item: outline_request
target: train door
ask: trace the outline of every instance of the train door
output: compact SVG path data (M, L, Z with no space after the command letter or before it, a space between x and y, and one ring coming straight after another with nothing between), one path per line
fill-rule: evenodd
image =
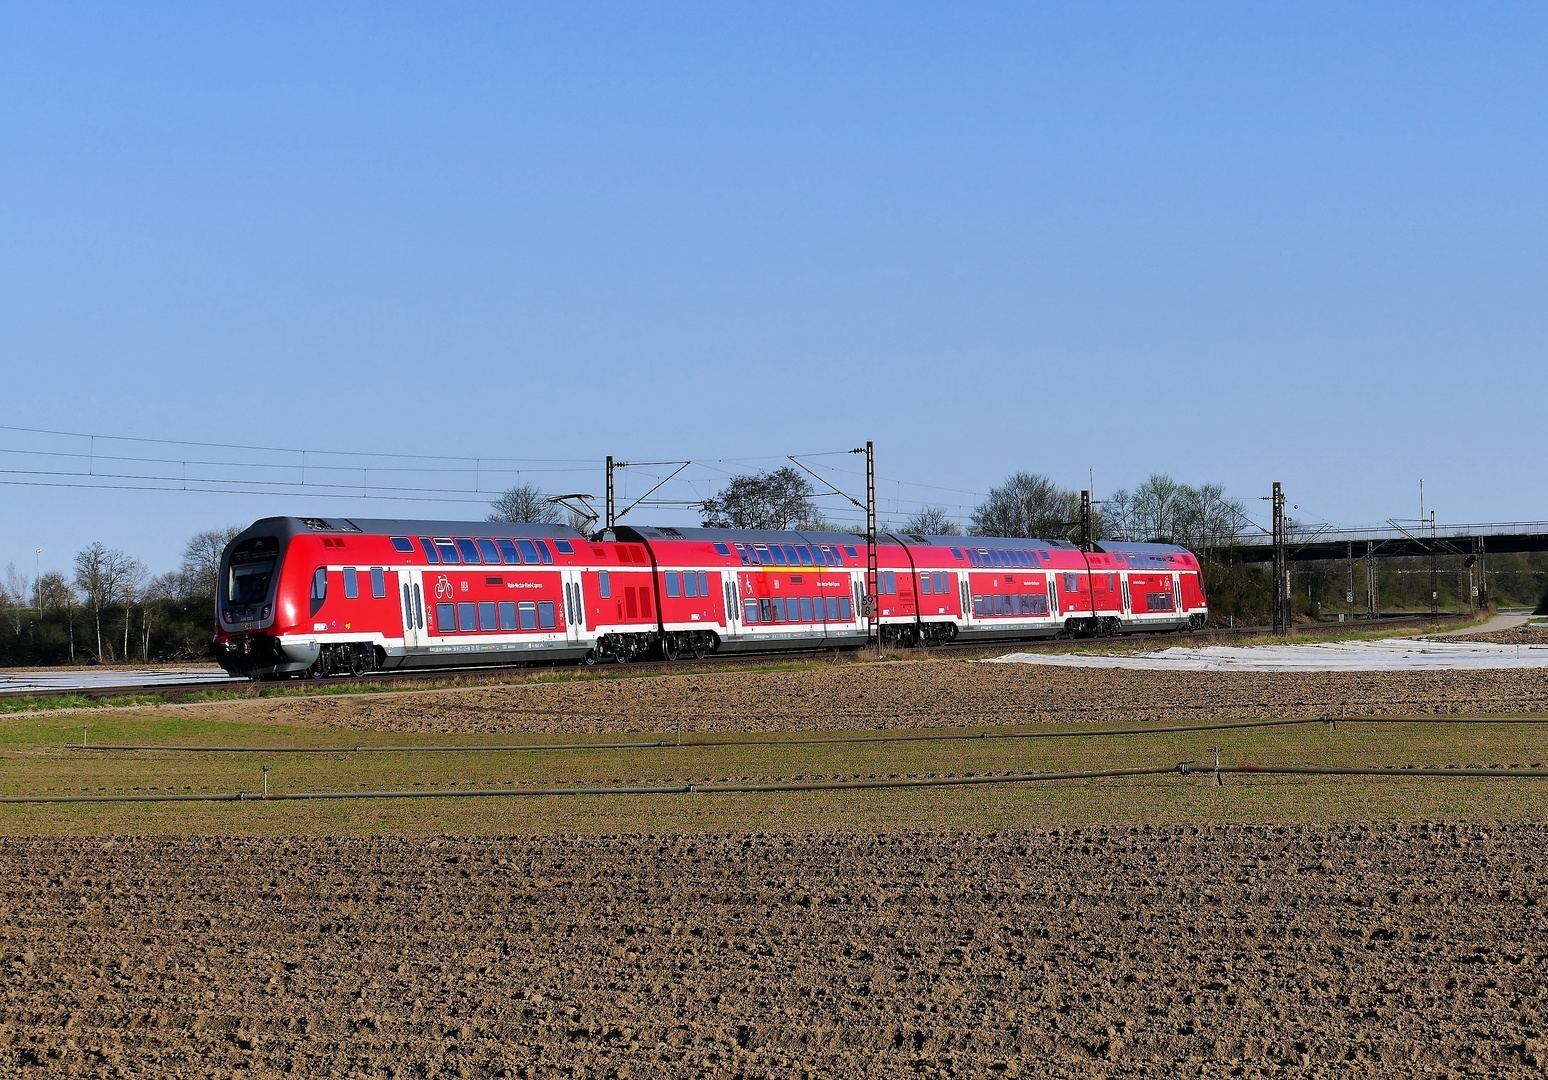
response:
M585 637L585 601L582 589L582 574L580 570L566 569L561 572L565 599L566 629L567 643L574 645L581 644Z
M1050 617L1057 618L1060 614L1057 582L1055 573L1045 573L1049 612Z
M968 574L964 572L957 575L959 586L959 594L961 617L964 624L968 624L974 614L971 599L971 587Z
M400 600L403 616L404 648L422 648L428 643L425 628L425 604L423 592L422 571L410 569L399 570L397 575L400 588Z
M1120 574L1120 578L1122 598L1122 606L1123 614L1127 615L1132 613L1130 586L1129 577L1125 574Z
M1174 613L1181 614L1184 610L1184 605L1180 574L1175 573L1172 575L1173 583L1173 603Z
M721 574L725 616L724 623L727 636L731 638L739 637L741 633L741 614L737 584L734 575Z

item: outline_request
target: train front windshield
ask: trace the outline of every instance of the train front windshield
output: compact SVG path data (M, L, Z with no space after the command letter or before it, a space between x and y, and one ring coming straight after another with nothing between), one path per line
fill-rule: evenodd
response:
M271 537L259 537L243 541L231 554L226 584L227 603L233 606L245 606L263 602L268 596L278 560L278 539Z

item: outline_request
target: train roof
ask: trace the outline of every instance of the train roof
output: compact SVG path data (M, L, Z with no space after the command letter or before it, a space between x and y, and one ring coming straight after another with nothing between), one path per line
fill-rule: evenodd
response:
M834 544L865 545L865 536L850 533L820 530L772 530L655 526L616 526L612 531L620 540L689 541L753 544L763 543Z
M1020 548L1044 550L1078 550L1077 546L1066 541L1035 538L1020 538L967 535L928 535L897 533L899 541L909 545L954 548Z
M1187 552L1187 548L1175 544L1116 541L1100 541L1095 546L1097 550L1111 554L1173 554Z
M243 535L261 533L286 537L311 534L358 534L395 536L488 537L587 540L584 535L568 526L533 523L352 518L339 516L327 517L287 517L262 518L244 531Z

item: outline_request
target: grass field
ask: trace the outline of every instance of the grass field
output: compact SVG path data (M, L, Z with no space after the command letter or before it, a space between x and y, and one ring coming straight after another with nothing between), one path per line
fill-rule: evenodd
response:
M0 795L71 795L260 792L267 764L271 791L436 790L904 777L1092 769L1194 762L1194 770L1206 770L1218 745L1225 763L1401 766L1541 766L1548 758L1548 725L1367 723L1100 737L813 744L809 735L770 736L760 745L540 751L351 753L351 746L538 744L556 740L524 733L450 737L434 732L348 731L222 720L178 710L0 718ZM1480 778L1230 777L1218 788L1207 770L1190 775L1012 784L963 788L716 795L596 796L277 803L0 805L0 834L141 833L304 834L345 833L693 832L777 828L784 830L1001 829L1083 824L1239 822L1283 824L1408 819L1537 821L1543 818L1545 782ZM339 747L339 753L126 752L68 749L81 741L83 723L90 743L167 743L238 747ZM579 735L564 742L616 742L616 735ZM831 732L873 739L875 731Z

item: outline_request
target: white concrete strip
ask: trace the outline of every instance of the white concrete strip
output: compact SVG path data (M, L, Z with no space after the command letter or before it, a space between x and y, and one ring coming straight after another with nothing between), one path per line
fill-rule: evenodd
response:
M1102 654L1084 653L1015 653L982 662L1021 663L1054 666L1140 670L1242 672L1306 672L1339 671L1364 672L1437 670L1501 670L1548 668L1548 645L1513 645L1429 639L1398 638L1370 641L1235 647L1170 648L1151 652Z
M182 668L166 669L144 668L112 668L108 669L55 669L32 672L16 671L0 672L0 692L55 694L86 690L98 693L111 690L197 683L244 685L249 680L233 678L218 668Z

